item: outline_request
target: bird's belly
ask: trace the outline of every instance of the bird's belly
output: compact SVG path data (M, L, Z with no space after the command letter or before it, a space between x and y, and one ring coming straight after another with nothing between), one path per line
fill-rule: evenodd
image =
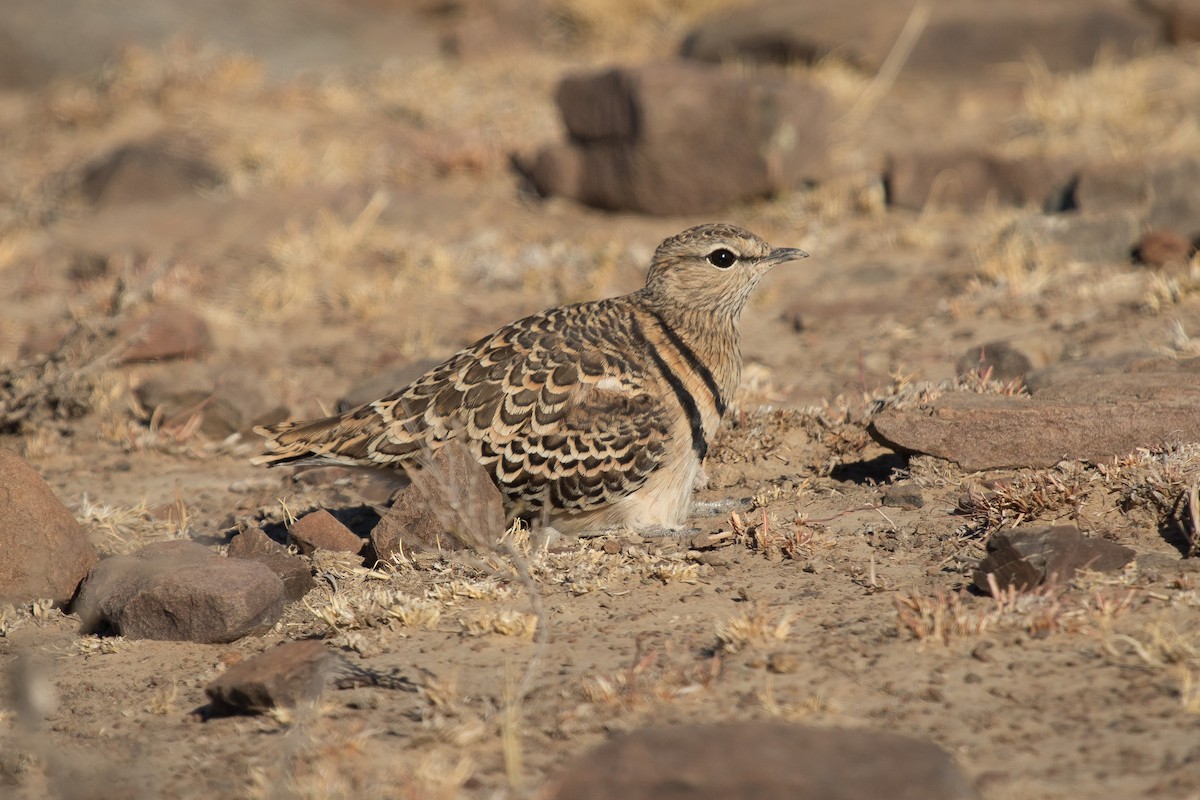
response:
M618 528L641 528L654 526L675 527L683 523L689 515L694 487L700 468L700 461L690 449L685 454L657 469L638 490L601 508L579 514L551 515L550 524L561 533L576 533L584 531Z

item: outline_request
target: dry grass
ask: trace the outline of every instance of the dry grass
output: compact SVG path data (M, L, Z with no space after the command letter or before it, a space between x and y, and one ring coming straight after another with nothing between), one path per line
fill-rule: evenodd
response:
M764 607L756 603L751 603L750 608L743 613L720 621L716 624L717 652L733 654L754 647L773 647L785 642L790 634L793 617L792 612L786 610L777 614L771 613Z
M1200 631L1183 631L1171 624L1159 622L1147 625L1139 635L1119 634L1110 634L1104 642L1104 651L1119 663L1131 663L1169 673L1176 682L1180 703L1187 713L1200 715Z
M1018 473L1010 478L989 481L986 487L978 484L971 485L959 504L959 511L972 519L981 531L989 532L1000 528L1011 527L1038 520L1079 519L1086 500L1100 487L1101 475L1079 463L1071 462L1049 470L1031 470Z
M28 603L0 605L0 638L4 638L30 622L37 624L43 623L56 616L61 616L61 611L55 608L53 599L45 598L35 600Z
M153 542L187 539L189 531L189 514L181 499L177 499L171 506L151 509L144 500L136 506L121 506L93 502L84 494L75 513L76 517L96 546L104 554L129 554Z
M591 51L608 57L642 55L655 50L661 53L663 47L675 49L678 41L689 28L707 16L745 4L749 0L552 0L547 5L553 24L550 36L575 45L585 45Z
M677 653L673 647L645 647L640 644L628 668L606 675L597 675L586 678L580 683L580 691L584 699L597 709L613 714L632 711L644 711L706 690L719 675L722 663L720 658L697 658Z
M1155 53L1119 63L1112 59L1101 59L1092 69L1077 73L1051 73L1043 64L1031 63L1024 95L1025 111L1012 123L1016 135L1007 147L1013 155L1034 153L1095 158L1142 158L1146 155L1193 154L1200 149L1200 122L1194 112L1200 105L1200 52L1193 48Z
M1147 278L1147 284L1142 305L1149 313L1159 314L1200 297L1200 253L1193 256L1185 269L1176 271L1152 271Z

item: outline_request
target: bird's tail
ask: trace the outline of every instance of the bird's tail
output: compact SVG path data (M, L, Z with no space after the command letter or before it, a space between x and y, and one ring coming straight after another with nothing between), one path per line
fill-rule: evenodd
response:
M266 438L264 453L251 458L251 463L261 466L275 466L305 464L357 464L358 460L352 455L356 445L368 438L365 420L344 414L319 419L292 421L254 428L255 433Z

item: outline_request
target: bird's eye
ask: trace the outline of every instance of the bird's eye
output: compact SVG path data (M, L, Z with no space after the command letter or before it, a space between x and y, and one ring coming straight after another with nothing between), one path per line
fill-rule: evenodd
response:
M730 267L737 261L737 256L728 249L722 248L712 252L706 257L708 262L721 269L726 269Z

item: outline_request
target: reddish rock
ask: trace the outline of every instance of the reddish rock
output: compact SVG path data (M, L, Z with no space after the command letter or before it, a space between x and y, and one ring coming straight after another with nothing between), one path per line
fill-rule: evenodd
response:
M1056 526L1036 529L1015 529L994 533L987 543L988 554L980 562L973 576L973 583L981 591L991 593L989 576L993 577L998 587L1004 589L1011 586L1022 591L1050 582L1066 583L1082 568L1102 573L1118 571L1135 558L1135 552L1131 549L1099 537L1085 538L1075 526Z
M261 713L272 708L287 708L318 701L324 690L333 655L320 640L304 640L284 643L231 667L206 687L205 692L211 701L213 714Z
M1025 206L1042 206L1047 198L1070 179L1074 166L1068 162L1035 157L1021 159L1005 158L975 151L929 150L898 153L890 155L886 171L887 200L890 205L917 210L930 206L978 210L990 205Z
M555 94L571 143L547 148L532 159L518 159L518 166L541 194L566 196L599 208L659 214L684 214L719 210L737 201L762 197L823 176L827 168L831 104L824 89L801 81L749 77L706 65L670 62L564 78Z
M1195 0L1173 0L1169 5L1169 10L1167 16L1167 38L1170 43L1177 46L1200 42L1200 3Z
M705 726L691 725L645 729L621 735L577 758L551 784L545 796L551 800L655 800L670 798L693 800L856 800L860 798L888 798L900 800L971 800L979 796L948 754L932 742L888 732L809 727L779 722L740 722Z
M228 554L230 557L249 558L259 555L286 555L288 551L283 545L268 536L261 528L253 527L242 531L232 537L229 544Z
M921 487L912 481L905 481L887 486L882 491L882 501L883 505L911 510L924 507L924 499Z
M37 472L20 457L8 451L0 450L0 603L23 603L48 597L60 605L67 603L98 557L84 530Z
M85 634L108 628L125 637L215 643L229 642L271 626L281 617L284 605L284 584L266 565L243 559L217 557L200 544L188 541L154 543L131 555L109 558L95 565L81 588L75 607L82 620Z
M1183 432L1200 430L1200 389L1179 386L1172 395L1157 400L1067 403L997 395L949 394L921 408L909 410L888 409L875 416L868 431L880 444L902 453L926 454L952 461L969 471L1003 468L1050 467L1062 460L1102 460L1129 453L1140 447L1155 446L1180 439Z
M295 522L289 530L289 537L299 548L302 553L307 555L318 549L330 551L356 553L361 552L366 540L351 531L326 510L320 509L307 514Z
M945 0L933 5L928 20L903 67L908 71L977 75L990 68L1023 62L1033 54L1051 70L1084 70L1092 67L1099 55L1131 56L1140 44L1160 40L1160 22L1134 8L1113 4L1077 3L1046 3L1035 0L995 0L986 4L965 0ZM869 72L877 71L892 49L915 4L888 0L845 0L833 5L815 0L772 0L748 6L741 5L705 20L688 35L681 50L686 57L709 61L744 61L764 63L814 62L833 54Z
M126 348L119 356L124 363L195 357L207 350L211 343L211 336L207 323L195 313L185 308L157 308L145 315L127 320L119 327L118 334L126 343Z
M90 204L97 206L105 206L160 201L184 194L191 194L200 189L211 188L224 184L225 176L201 155L187 151L191 148L160 141L148 141L125 145L99 158L85 169L82 182L83 193Z
M410 473L412 484L400 494L393 505L371 532L371 541L376 560L386 560L401 552L432 549L461 549L474 546L487 546L497 541L506 528L502 497L486 469L477 463L466 447L450 442L434 454L431 462Z
M286 548L266 535L260 528L250 528L236 535L231 539L227 555L232 558L242 558L261 563L270 569L283 583L286 603L291 603L300 599L315 586L310 565L303 559L289 554Z
M1196 252L1196 248L1191 240L1175 231L1159 229L1147 232L1134 247L1133 253L1134 261L1152 267L1158 268L1170 265L1186 265Z
M962 354L956 362L956 375L961 376L970 375L987 376L994 380L1003 381L1010 381L1023 378L1031 369L1032 365L1027 356L1007 342L997 341L970 348Z

